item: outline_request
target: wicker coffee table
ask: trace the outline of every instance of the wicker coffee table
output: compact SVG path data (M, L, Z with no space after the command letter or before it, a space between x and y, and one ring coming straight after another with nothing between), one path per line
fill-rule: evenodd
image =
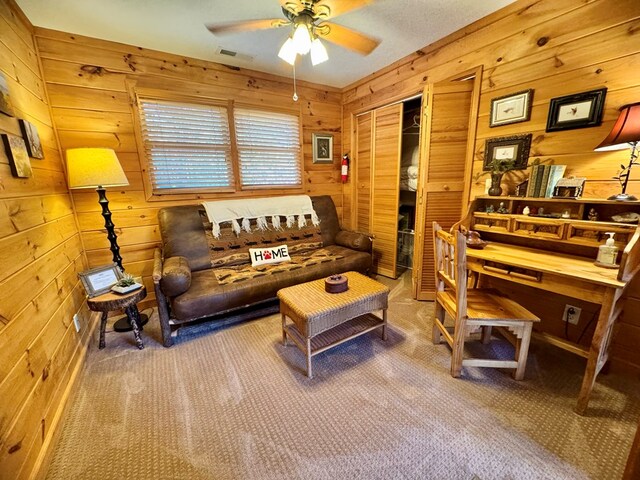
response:
M378 282L356 272L347 272L349 290L335 294L325 292L324 279L314 281L282 289L278 293L282 319L283 343L286 347L288 336L306 354L307 376L313 378L311 357L358 336L378 328L382 328L382 339L386 340L387 313L389 288ZM382 309L382 318L372 313ZM287 317L293 322L288 324Z

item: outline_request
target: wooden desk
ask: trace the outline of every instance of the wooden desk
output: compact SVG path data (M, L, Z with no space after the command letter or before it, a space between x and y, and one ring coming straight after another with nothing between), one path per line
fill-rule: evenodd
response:
M619 269L607 269L595 266L592 259L554 252L508 244L491 242L482 250L467 249L468 269L478 274L490 276L602 305L597 322L590 349L547 334L540 334L536 336L587 358L587 365L577 405L576 412L582 415L586 410L596 377L607 360L613 325L622 311L622 303L621 298L629 281L619 280Z
M596 377L607 361L614 324L623 311L625 290L640 268L640 227L614 221L614 216L631 212L640 213L640 202L619 202L602 199L560 199L517 197L497 197L479 196L471 202L466 216L451 229L477 229L489 243L484 250L467 249L469 269L483 277L492 277L574 298L601 306L592 340L589 348L549 334L540 332L533 336L587 358L587 365L576 408L576 413L585 414ZM615 231L616 245L623 251L618 269L606 269L594 265L599 246L604 242L605 232ZM547 214L554 214L554 219L521 214L525 206L535 209L543 208ZM590 221L588 213L594 209L601 221ZM507 213L490 213L502 208Z

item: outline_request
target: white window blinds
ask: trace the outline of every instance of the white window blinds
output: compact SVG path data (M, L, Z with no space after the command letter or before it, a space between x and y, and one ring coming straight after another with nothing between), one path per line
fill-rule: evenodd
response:
M243 108L235 108L234 113L235 125L242 186L290 186L301 185L301 158L299 117L295 115Z
M149 163L149 176L154 190L203 189L230 187L234 186L231 158L231 146L227 111L226 107L167 102L154 100L140 99L140 111L142 135Z

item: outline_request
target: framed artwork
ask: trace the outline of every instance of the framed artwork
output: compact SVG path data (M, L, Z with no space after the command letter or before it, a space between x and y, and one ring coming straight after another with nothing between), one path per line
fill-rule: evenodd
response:
M313 157L313 163L333 163L333 134L316 133L312 133Z
M107 292L121 279L122 275L119 269L116 265L108 265L106 266L97 267L78 274L87 294L91 298Z
M602 121L603 108L606 96L607 88L600 89L551 99L546 129L547 132L573 129L591 127L600 125Z
M5 147L5 151L9 161L13 176L21 178L27 178L32 176L32 169L24 140L20 137L8 134L2 134L2 139Z
M523 91L500 97L495 98L491 100L490 121L490 127L494 127L498 126L527 121L530 119L533 94L533 88Z
M28 154L31 158L43 159L44 155L38 132L36 127L28 121L23 119L19 119L19 122L23 138L25 142Z
M13 116L14 114L13 108L10 99L8 84L4 75L0 72L0 112L4 114L9 116Z
M485 140L485 152L483 166L483 171L492 171L491 165L494 161L511 162L515 163L513 169L526 169L527 167L532 136L531 134L506 137L499 137Z

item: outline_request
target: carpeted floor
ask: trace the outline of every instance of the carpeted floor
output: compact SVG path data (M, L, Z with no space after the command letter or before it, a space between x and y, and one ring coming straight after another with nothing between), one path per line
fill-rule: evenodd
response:
M525 381L516 383L506 371L487 369L466 369L461 380L449 376L449 348L430 344L430 320L434 304L410 300L407 276L398 281L379 279L392 287L389 338L385 343L375 331L315 357L313 381L304 376L304 355L294 346L282 347L279 315L184 336L170 349L163 348L155 315L144 331L145 350L136 350L131 334L108 333L105 350L92 349L76 395L73 399L47 479L53 480L92 479L116 480L129 479L368 479L620 479L640 413L638 382L613 374L599 377L587 417L572 413L584 370L584 360L556 348L533 341ZM491 348L502 355L508 347L496 340Z

